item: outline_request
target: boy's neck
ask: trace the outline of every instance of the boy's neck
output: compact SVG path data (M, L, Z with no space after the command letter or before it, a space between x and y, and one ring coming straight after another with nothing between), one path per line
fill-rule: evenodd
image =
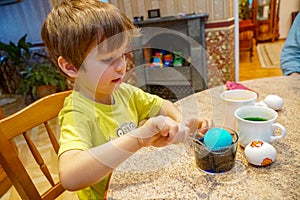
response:
M88 93L80 90L76 90L80 93L87 98L98 103L108 105L113 105L115 103L114 100L113 95L111 94L106 94L92 93Z
M113 105L114 103L114 99L112 94L107 95L109 96L106 95L106 96L101 95L100 97L95 97L97 96L96 94L93 100L95 101L95 102L107 105Z

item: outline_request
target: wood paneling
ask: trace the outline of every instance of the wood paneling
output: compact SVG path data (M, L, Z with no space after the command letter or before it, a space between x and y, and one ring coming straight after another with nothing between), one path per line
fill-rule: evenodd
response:
M126 13L125 7L124 4L124 0L117 0L117 4L119 9L123 12ZM132 14L131 13L131 15L132 15Z
M109 2L115 5L131 19L135 16L144 16L144 20L148 18L148 10L160 8L160 13L162 17L167 16L176 16L180 13L187 13L187 14L195 12L196 13L209 13L208 21L218 20L222 20L234 17L233 8L233 0L110 0Z

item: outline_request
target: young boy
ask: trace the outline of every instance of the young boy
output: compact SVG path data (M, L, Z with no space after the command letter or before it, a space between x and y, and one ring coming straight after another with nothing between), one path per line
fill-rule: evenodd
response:
M42 27L42 38L51 56L58 66L62 73L74 82L74 89L71 95L66 98L64 106L60 113L59 118L61 129L59 157L59 174L62 185L68 190L79 190L78 195L80 199L103 199L108 180L109 174L121 163L140 148L152 145L157 147L184 142L188 137L193 128L209 125L207 121L196 121L196 127L190 128L180 124L181 120L181 113L172 103L157 96L146 93L137 88L121 82L126 70L124 54L131 38L138 32L133 25L131 21L112 5L94 0L64 0L50 12ZM139 127L139 123L146 120L145 124Z

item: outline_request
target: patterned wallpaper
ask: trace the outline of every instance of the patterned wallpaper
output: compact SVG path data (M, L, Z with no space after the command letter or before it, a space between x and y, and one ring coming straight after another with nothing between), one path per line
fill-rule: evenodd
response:
M235 69L234 60L235 62L234 55L235 55L234 48L235 50L234 43L234 26L228 26L230 27L225 27L217 29L210 29L206 31L206 39L207 63L207 84L208 88L214 87L219 85L223 85L227 80L234 81L235 79Z

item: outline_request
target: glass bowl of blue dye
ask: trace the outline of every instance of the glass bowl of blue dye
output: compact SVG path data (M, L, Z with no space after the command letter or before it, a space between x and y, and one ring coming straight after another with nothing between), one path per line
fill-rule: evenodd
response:
M220 173L224 173L232 169L234 165L238 143L238 134L233 130L229 128L219 126L215 126L208 129L200 129L196 131L193 135L192 146L194 154L196 164L199 169L207 173L213 173L211 174Z

